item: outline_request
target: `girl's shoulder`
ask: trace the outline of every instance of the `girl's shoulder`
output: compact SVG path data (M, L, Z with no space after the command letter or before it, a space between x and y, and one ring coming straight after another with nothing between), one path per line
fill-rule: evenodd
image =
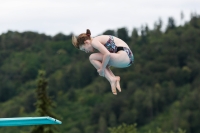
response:
M107 39L111 38L109 37L113 35L97 35L99 36L93 37L93 39L101 41L109 40ZM114 37L115 36L113 36L113 37Z
M107 42L109 38L109 35L101 35L97 36L92 38L94 39L92 39L94 42L97 41L103 44Z

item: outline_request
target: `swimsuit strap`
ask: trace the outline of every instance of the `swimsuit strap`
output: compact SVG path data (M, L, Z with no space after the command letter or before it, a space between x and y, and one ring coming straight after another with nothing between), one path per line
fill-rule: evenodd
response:
M110 39L114 42L114 40L113 36L110 35L109 38Z

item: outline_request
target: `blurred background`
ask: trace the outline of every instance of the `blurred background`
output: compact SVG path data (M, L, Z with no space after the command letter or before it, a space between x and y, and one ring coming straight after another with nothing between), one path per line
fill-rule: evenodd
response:
M11 0L3 1L0 1L0 117L11 117L38 116L43 115L37 111L41 109L38 105L43 100L38 97L39 81L42 78L47 83L43 92L52 102L44 102L43 106L47 107L46 115L54 116L63 122L63 125L56 126L58 130L51 129L51 133L57 132L64 133L121 133L126 130L129 133L169 133L200 133L200 103L200 22L200 1L194 0L170 0L166 1L152 0L148 1L142 0L138 1L132 0L121 1L117 0L101 1L83 0L75 0L71 1L65 0L17 0L19 1ZM115 96L111 93L110 86L106 79L99 76L95 69L90 63L88 59L89 55L82 52L74 48L71 42L71 38L72 34L77 35L86 31L86 29L90 29L93 36L104 34L117 36L125 41L131 48L135 57L135 61L133 65L123 69L111 68L113 72L121 77L121 84L122 92ZM0 127L0 132L5 133L12 133L15 131L22 133L33 132L34 127ZM44 75L41 77L41 70Z

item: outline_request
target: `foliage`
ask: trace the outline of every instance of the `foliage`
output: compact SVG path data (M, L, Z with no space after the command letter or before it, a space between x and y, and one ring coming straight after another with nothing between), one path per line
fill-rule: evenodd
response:
M45 71L41 71L43 70L39 71L37 84L36 94L37 98L36 98L37 100L35 104L36 108L36 113L40 116L48 116L52 117L57 118L56 115L51 112L51 108L53 107L53 103L51 99L49 97L47 93L47 87L48 83L46 79L45 78ZM55 129L54 125L38 125L40 126L35 126L31 131L31 133L55 133Z
M128 125L124 123L123 124L118 126L118 127L109 128L110 133L185 133L187 132L179 128L177 132L171 131L167 132L162 130L163 129L157 128L156 131L152 132L150 129L148 132L141 132L137 131L137 129L136 124Z

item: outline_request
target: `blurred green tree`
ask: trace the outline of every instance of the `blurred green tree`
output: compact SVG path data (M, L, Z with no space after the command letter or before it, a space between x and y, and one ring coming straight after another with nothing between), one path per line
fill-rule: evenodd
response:
M51 110L55 105L55 104L50 98L48 95L47 90L48 83L46 78L45 77L45 71L41 70L40 70L38 74L37 83L36 96L37 100L35 104L36 108L36 113L40 116L49 116L54 118L58 118L57 117ZM31 131L31 133L56 133L58 131L56 127L53 125L40 125L38 126L34 126L34 127Z
M168 22L166 32L168 32L170 30L174 29L176 26L175 21L173 17L169 17L168 20Z
M107 31L103 32L103 35L111 35L116 36L116 34L114 30L105 30Z
M121 39L127 43L129 43L130 39L130 37L129 37L127 28L124 27L122 28L117 29L117 36Z

